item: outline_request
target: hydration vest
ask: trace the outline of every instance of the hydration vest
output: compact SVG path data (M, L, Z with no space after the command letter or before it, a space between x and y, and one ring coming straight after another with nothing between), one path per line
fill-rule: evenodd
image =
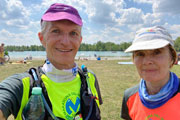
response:
M78 112L73 120L76 120L77 116L81 116L83 120L99 120L101 119L100 114L99 103L98 96L97 92L95 95L93 92L89 93L89 89L87 81L87 77L88 71L87 73L87 68L83 70L82 71L79 67L78 69L78 72L80 76L81 81L80 96L80 111ZM47 91L43 82L41 78L41 76L43 73L40 67L36 68L33 68L29 69L29 74L31 75L30 82L29 95L28 97L32 96L31 95L32 88L39 85L42 89L45 100L46 101L48 105L52 112L52 105L48 96ZM53 120L56 118L56 120L64 120L66 119L56 117L52 115L53 113L48 110L45 105L45 116L44 120ZM36 74L38 80L36 81L34 78L34 76L32 70L34 70ZM23 106L20 110L20 113L23 113L23 107L24 108ZM22 114L21 118L24 120L23 114ZM19 116L16 118L19 120Z

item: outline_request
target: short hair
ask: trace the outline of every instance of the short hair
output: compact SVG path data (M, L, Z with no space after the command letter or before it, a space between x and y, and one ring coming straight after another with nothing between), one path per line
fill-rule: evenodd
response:
M173 47L173 46L169 44L168 46L170 54L172 58L173 62L173 64L175 64L177 60L177 55L176 51Z
M46 21L42 21L41 24L41 32L44 33L45 33L45 30L47 26L50 22Z

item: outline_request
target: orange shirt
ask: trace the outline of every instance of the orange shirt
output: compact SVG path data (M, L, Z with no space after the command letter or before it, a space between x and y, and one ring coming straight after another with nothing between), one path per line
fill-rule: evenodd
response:
M179 92L167 102L163 105L160 107L154 109L150 109L144 106L141 101L139 95L138 90L128 98L126 104L128 109L128 113L122 113L125 114L123 115L128 114L131 119L134 120L180 120L180 109L179 111L180 105L180 94ZM124 102L123 104L125 104ZM123 112L125 112L124 110ZM123 111L123 108L122 109Z

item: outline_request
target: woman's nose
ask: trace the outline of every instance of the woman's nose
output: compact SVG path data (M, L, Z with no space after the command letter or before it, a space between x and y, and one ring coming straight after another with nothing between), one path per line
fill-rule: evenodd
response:
M144 63L142 64L149 65L147 64L152 64L153 63L152 56L148 55L145 55L142 62Z

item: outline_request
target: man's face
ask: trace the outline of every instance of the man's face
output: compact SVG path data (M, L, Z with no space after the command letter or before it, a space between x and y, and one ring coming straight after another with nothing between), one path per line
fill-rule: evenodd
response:
M41 42L46 49L47 57L50 62L58 69L68 69L74 67L74 60L77 52L80 46L82 40L81 31L81 26L78 25L70 21L66 20L60 20L62 21L49 22L45 28L45 30L43 33L39 33L39 37Z

